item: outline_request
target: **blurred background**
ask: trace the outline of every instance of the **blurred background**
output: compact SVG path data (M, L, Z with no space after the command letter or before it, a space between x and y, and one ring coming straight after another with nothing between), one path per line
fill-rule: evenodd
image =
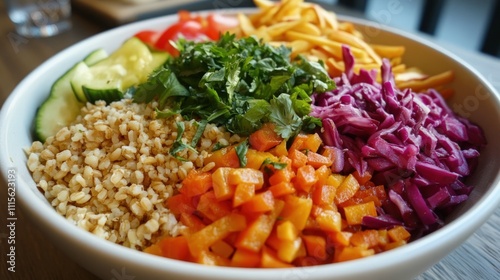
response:
M386 25L412 32L422 32L435 37L436 40L455 45L467 50L480 52L494 56L500 57L500 0L311 0L308 2L316 2L340 14L353 15L374 21L382 25ZM193 10L218 9L249 7L254 6L253 0L73 0L76 11L83 11L111 25L116 25L146 18L175 13L179 6ZM163 6L150 9L144 8L155 2L164 2Z

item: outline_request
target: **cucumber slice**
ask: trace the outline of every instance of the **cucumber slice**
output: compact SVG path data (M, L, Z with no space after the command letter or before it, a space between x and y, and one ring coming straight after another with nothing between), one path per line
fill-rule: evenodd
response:
M103 49L98 49L92 52L83 59L83 62L88 65L92 65L108 57L108 53Z
M80 100L85 95L85 101L93 103L98 100L103 100L108 103L123 98L125 91L131 87L147 81L148 75L155 69L166 61L168 57L167 53L156 52L152 53L149 49L148 46L136 37L132 37L123 43L121 47L107 57L94 64L89 66L85 71L76 76L71 81L71 85L76 95Z
M52 85L49 96L42 104L37 111L35 118L34 128L35 132L35 137L39 140L43 142L50 136L54 135L63 127L71 123L79 115L82 104L76 100L71 87L70 82L79 70L79 62L64 74Z

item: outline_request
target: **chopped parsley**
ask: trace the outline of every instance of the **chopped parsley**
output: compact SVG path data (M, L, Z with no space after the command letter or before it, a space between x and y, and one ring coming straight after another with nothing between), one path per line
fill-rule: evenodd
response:
M260 128L263 123L275 122L277 133L287 140L303 130L310 131L321 125L319 120L310 116L311 95L316 92L320 93L333 89L335 85L321 62L311 62L300 56L294 60L290 59L291 50L285 47L273 47L253 37L238 39L234 35L224 34L217 42L193 42L180 39L178 43L179 56L170 58L167 62L150 76L147 82L139 86L135 92L134 101L140 103L156 100L159 107L157 111L159 117L168 117L174 114L180 114L187 118L201 120L225 126L228 131L244 136L248 135Z

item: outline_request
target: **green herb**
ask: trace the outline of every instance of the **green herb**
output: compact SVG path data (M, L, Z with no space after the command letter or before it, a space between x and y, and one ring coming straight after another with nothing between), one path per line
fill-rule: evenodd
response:
M178 113L189 119L205 120L211 123L225 126L228 131L246 136L258 129L266 122L276 122L276 131L285 139L291 138L302 130L310 131L322 125L320 121L309 116L311 109L311 94L320 93L333 89L335 85L321 62L311 62L300 56L295 61L290 58L291 50L283 46L273 47L260 41L254 37L236 39L234 35L224 34L218 41L197 43L181 39L178 43L179 56L170 58L165 65L151 75L147 82L138 87L134 96L134 102L145 102L158 101L158 117L167 117Z
M186 149L189 149L195 152L197 151L194 148L189 145L185 144L182 140L182 136L183 136L185 130L185 126L184 122L178 122L176 123L177 127L177 135L176 139L173 144L172 147L169 152L170 154L179 160L184 161L188 160L178 155L180 152Z
M203 120L197 123L198 127L196 132L191 142L191 146L195 148L198 143L205 130L207 124L207 120Z
M246 155L248 151L249 146L248 139L246 139L246 140L242 142L235 147L235 150L239 160L240 166L241 167L245 167L247 164L247 159Z
M276 170L281 170L285 168L286 168L287 164L285 163L272 161L270 158L266 158L263 162L261 166L261 167L268 168L269 165L273 167Z

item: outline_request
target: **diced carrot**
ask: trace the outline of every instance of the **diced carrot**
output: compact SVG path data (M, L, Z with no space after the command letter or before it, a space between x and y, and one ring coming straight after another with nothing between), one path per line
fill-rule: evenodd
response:
M273 194L274 197L280 197L285 195L294 193L296 191L292 183L283 181L279 183L271 186L270 185L269 189Z
M300 231L304 229L312 208L312 200L309 198L305 198L299 197L292 195L288 195L284 197L285 204L283 209L280 215L284 220L288 220L292 222L296 228Z
M219 201L229 199L233 197L235 189L235 185L228 184L228 176L233 168L227 167L220 167L215 170L212 174L212 180L213 188L215 196Z
M180 193L175 195L168 198L167 202L167 206L171 213L175 215L180 215L181 213L185 213L192 214L196 209L196 207L191 197L189 197L184 194Z
M287 156L291 159L292 163L292 167L296 169L305 165L306 165L307 161L307 155L300 151L301 150L294 149L293 150L289 150L289 155Z
M362 258L365 257L369 256L374 255L375 251L372 249L367 249L363 247L346 247L342 248L337 256L336 261L340 262L345 261Z
M355 246L364 246L368 248L372 248L378 245L379 243L379 234L377 230L366 230L362 231L354 232L350 240L351 244Z
M296 174L295 182L295 186L301 189L307 193L310 191L312 186L317 182L318 178L316 177L316 173L314 168L310 165L305 165L298 168Z
M335 204L341 204L341 203L346 201L355 195L355 193L359 190L360 186L358 182L352 174L349 174L342 182L338 188L337 189L335 199Z
M268 159L274 162L278 162L278 158L269 152L258 151L253 149L248 149L246 156L247 158L247 163L245 167L248 168L257 170L261 169L262 165L266 159Z
M202 250L196 255L195 260L197 263L206 265L215 266L229 266L230 264L230 260L207 250Z
M286 268L293 267L293 265L284 262L279 259L273 249L264 246L263 250L262 248L262 253L261 262L260 266L264 268Z
M237 249L233 255L231 259L231 266L240 267L245 267L250 268L259 266L261 261L261 256L260 252L255 252L243 249Z
M341 231L342 225L342 219L341 215L338 211L328 210L324 210L326 211L323 211L316 217L316 221L320 229L331 232Z
M189 252L187 238L184 236L178 236L176 237L166 237L161 239L158 244L161 249L163 256L169 258L186 261L191 258L190 250Z
M332 165L332 163L331 159L320 154L315 152L309 151L307 153L307 163L315 168L320 168L318 167L324 166L328 167Z
M255 194L255 186L254 184L246 183L241 183L236 186L233 199L233 207L237 207L246 202L250 200Z
M323 205L331 205L335 202L334 201L336 190L337 189L332 186L328 185L317 185L314 188L312 192L312 197L314 204L322 206Z
M284 140L282 142L270 150L269 151L269 152L278 157L287 156L288 154L287 146L287 142L288 141Z
M250 146L256 150L261 151L266 151L280 144L284 139L275 132L275 125L272 123L266 123L259 129L251 134L248 139Z
M316 235L302 235L302 238L304 242L308 255L321 260L325 260L327 258L326 245L326 241L324 237Z
M364 216L377 216L376 208L374 202L372 201L370 202L344 207L344 211L345 215L348 225L360 225Z
M229 244L221 239L210 246L210 251L220 256L225 258L229 258L233 253L234 252L234 248Z
M286 240L291 241L296 239L298 235L298 231L293 224L293 223L287 220L277 225L276 230L277 237L282 240Z
M212 177L210 173L206 172L200 172L192 168L188 173L186 178L182 182L182 186L179 191L179 192L191 197L195 196L200 195L208 191L212 186Z
M246 228L246 219L243 215L235 213L231 213L208 225L199 231L191 235L186 238L188 243L189 251L193 256L198 256L201 252L209 249L209 247L218 241L222 240L226 237L232 232L240 231Z
M215 163L215 168L224 167L229 167L236 168L240 167L240 161L237 154L234 146L229 146L220 149L214 152L209 156L205 159L205 164L212 162Z
M284 206L284 202L280 200L276 200L274 209L268 214L261 214L253 221L243 230L239 234L237 239L235 243L236 248L249 250L254 252L258 252L262 247L271 233L273 229L276 219L281 212Z
M270 190L268 190L255 195L252 198L246 202L242 204L241 209L242 213L264 213L273 210L275 202L273 194Z
M388 230L388 235L391 241L395 242L403 240L406 241L411 237L411 234L402 226L396 226Z
M223 201L218 201L215 195L213 190L212 190L200 196L200 198L196 210L211 221L217 220L227 215L231 212L231 206L232 202L227 200Z
M291 263L297 256L301 248L303 242L301 237L296 237L295 239L291 240L280 240L280 242L276 251L276 254L278 258L286 263Z
M263 186L264 182L264 177L263 173L259 170L257 170L249 168L236 168L231 170L228 175L227 182L232 185L237 185L243 183L245 183L254 184L256 190L260 189Z

